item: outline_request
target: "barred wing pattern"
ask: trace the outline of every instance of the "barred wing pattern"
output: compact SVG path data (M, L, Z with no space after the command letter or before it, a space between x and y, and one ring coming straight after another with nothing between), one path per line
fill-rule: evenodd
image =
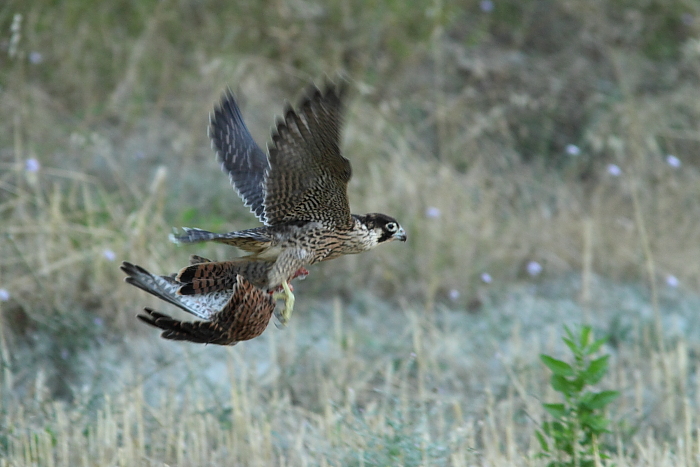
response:
M352 221L347 193L347 185L351 177L351 163L341 155L339 147L343 104L343 98L346 92L346 83L336 87L329 84L323 92L314 86L300 104L297 112L288 106L283 121L279 121L269 149L270 169L265 182L265 215L270 225L301 221L321 223L330 228L351 228Z
M162 337L167 339L224 345L230 345L259 336L267 327L275 308L275 301L270 294L254 286L241 275L237 275L230 280L231 289L190 295L183 295L178 292L182 284L171 276L157 276L134 264L124 262L120 268L127 274L127 282L202 319L207 321L183 322L149 308L144 309L145 313L137 317L146 323L163 330Z
M179 289L183 284L179 282L172 276L160 276L154 275L137 265L124 261L121 266L121 270L128 275L124 281L155 296L160 299L178 307L185 311L202 319L212 319L216 313L224 307L231 297L231 290L224 290L209 294L191 295L179 295Z
M267 224L264 205L264 183L269 167L268 159L264 151L256 144L243 120L240 110L230 89L224 95L221 103L210 117L209 135L223 171L227 172L234 188L245 204L256 216L262 222Z

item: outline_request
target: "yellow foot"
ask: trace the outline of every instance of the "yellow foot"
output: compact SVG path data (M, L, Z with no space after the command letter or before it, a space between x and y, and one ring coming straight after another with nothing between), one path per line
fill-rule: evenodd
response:
M283 299L285 304L283 310L276 314L277 317L281 326L286 326L292 314L295 301L295 297L290 287L289 283L286 281L282 283L283 292L276 292L272 295L275 300L279 299Z

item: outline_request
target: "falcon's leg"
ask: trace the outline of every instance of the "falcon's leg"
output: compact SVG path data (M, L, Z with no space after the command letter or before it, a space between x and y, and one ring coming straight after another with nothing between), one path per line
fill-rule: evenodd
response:
M294 274L288 281L290 290L293 291L294 289L293 284L292 286L291 281L295 279L303 280L309 275L309 271L303 267L297 270ZM275 293L277 292L281 293L283 290L283 286L281 285L277 287L276 286L275 290L269 293Z
M268 284L275 290L280 284L284 291L280 293L276 292L273 296L276 299L280 298L284 299L285 305L278 317L281 325L286 325L291 316L294 304L294 297L289 284L291 278L304 275L307 271L305 267L308 263L310 254L305 248L287 248L279 255L268 275Z
M285 303L284 307L282 311L276 314L281 326L286 326L292 314L295 301L295 297L291 289L290 285L288 281L284 281L282 284L283 292L276 292L272 295L275 300L279 299L283 299Z

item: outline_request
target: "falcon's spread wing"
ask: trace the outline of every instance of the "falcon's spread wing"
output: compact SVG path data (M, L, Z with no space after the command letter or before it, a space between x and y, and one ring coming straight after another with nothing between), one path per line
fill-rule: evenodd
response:
M323 92L314 86L296 109L287 108L284 119L278 122L269 147L269 159L253 139L245 124L232 92L228 90L210 118L209 134L223 169L228 173L232 184L246 206L266 225L275 225L301 221L308 222L319 222L329 227L351 228L352 222L347 194L347 185L351 176L350 162L340 154L340 131L346 83L342 80L339 85L328 84ZM192 238L187 234L176 239L184 242L211 240L203 237Z
M264 203L264 182L269 165L265 152L256 144L245 124L232 92L228 90L225 94L221 103L210 117L209 135L223 170L229 174L230 181L243 202L258 218L261 222L266 223Z
M232 289L193 295L180 295L178 290L182 284L170 276L155 276L139 266L124 261L121 268L128 276L126 281L207 321L189 322L182 322L146 307L146 315L137 315L141 320L164 331L162 338L223 345L230 345L259 336L266 329L275 308L275 301L271 295L250 283L242 276L238 275L231 281Z
M297 111L288 108L285 113L284 121L279 121L269 149L270 168L265 181L265 217L270 225L299 221L319 222L330 227L350 227L352 222L347 194L347 185L351 177L351 163L339 153L340 131L345 82L338 86L328 85L324 92L314 87L302 101Z

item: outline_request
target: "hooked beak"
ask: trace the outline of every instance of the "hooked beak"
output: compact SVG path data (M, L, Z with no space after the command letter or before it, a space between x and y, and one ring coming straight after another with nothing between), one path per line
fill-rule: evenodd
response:
M404 229L403 228L399 228L399 230L395 233L394 233L392 237L397 240L404 242L407 240L407 237Z

